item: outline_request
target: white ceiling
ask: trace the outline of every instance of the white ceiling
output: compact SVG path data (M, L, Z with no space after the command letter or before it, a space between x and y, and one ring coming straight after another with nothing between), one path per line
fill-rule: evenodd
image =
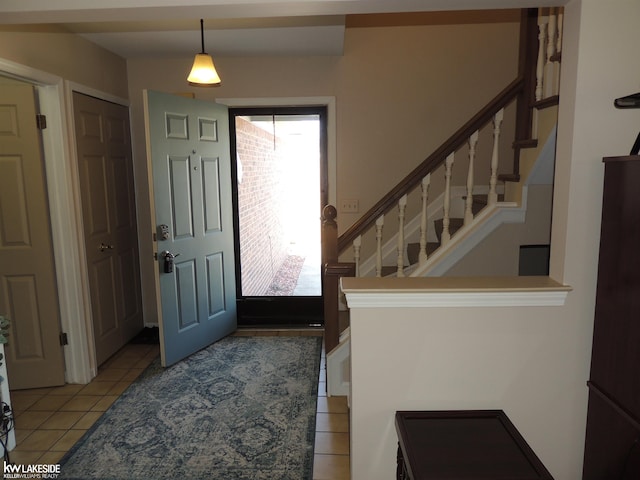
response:
M328 25L273 26L261 26L259 21L252 27L232 27L216 28L210 25L217 23L205 19L205 50L215 56L310 55L341 55L343 51L344 25L344 17L340 20ZM148 24L122 31L120 25L104 24L89 28L83 24L64 24L64 27L125 58L148 57L179 57L193 55L201 51L201 40L198 19L192 19L195 29L176 29L177 25L165 29L155 28L153 24Z
M205 19L205 50L214 56L271 55L342 55L346 14L352 14L487 9L557 5L564 0L316 0L275 1L271 0L54 0L0 0L0 29L3 24L13 29L40 24L54 24L78 34L125 58L148 57L177 57L190 56L201 51L199 18Z

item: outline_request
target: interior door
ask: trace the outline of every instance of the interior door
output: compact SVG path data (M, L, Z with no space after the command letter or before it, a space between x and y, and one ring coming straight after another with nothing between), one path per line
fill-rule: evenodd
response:
M128 108L89 96L74 92L73 99L78 164L82 202L84 232L96 355L98 366L104 362L143 329L143 323L134 183Z
M226 106L152 91L145 92L147 139L153 178L153 196L155 213L158 268L161 311L159 320L162 364L168 366L233 332L236 327L235 279L228 113Z
M36 124L36 108L34 90L31 85L3 85L0 89L0 312L11 319L9 342L5 348L11 389L37 388L64 384L64 361L60 338L60 320L46 183L40 137Z

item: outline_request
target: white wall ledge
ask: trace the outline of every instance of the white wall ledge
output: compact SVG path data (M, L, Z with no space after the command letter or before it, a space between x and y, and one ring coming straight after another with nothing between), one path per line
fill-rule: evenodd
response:
M432 277L376 278L370 277L341 279L341 287L346 297L349 308L397 308L468 307L563 306L571 287L557 282L548 277Z

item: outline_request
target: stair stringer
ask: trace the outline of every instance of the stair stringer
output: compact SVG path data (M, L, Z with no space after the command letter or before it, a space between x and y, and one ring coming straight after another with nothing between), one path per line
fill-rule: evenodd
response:
M349 397L350 393L350 328L348 327L340 334L340 343L326 355L327 381L327 396L345 396Z
M423 265L413 265L405 270L406 276L441 276L462 259L482 241L503 224L524 223L526 216L526 209L527 187L523 186L522 206L509 202L501 202L486 207L476 215L473 222L457 231L447 244L438 248L427 260Z

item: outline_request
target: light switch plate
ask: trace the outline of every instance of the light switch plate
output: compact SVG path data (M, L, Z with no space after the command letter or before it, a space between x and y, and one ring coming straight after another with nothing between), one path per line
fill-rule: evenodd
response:
M359 203L358 199L344 199L341 203L341 207L340 212L343 213L358 213L359 211Z

